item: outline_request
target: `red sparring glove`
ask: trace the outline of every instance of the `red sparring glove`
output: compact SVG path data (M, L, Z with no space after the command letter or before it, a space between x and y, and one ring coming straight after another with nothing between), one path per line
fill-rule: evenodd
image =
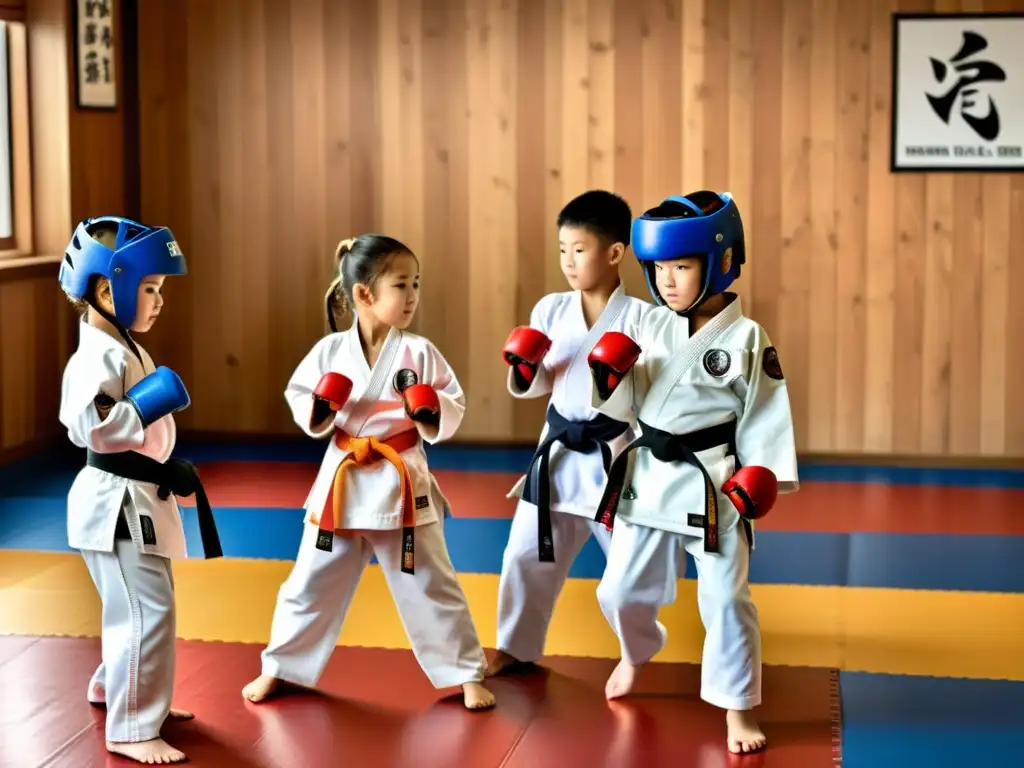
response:
M587 357L599 396L604 400L608 399L621 381L637 361L641 352L640 348L628 335L618 332L606 332L599 340Z
M513 368L517 383L521 389L528 389L534 379L541 360L551 347L551 340L542 332L527 326L519 326L512 331L505 344L502 351L504 361Z
M338 411L342 409L350 396L353 385L351 380L339 373L329 372L323 375L313 391L315 397L327 402L331 410Z
M333 418L332 414L342 409L349 398L353 386L351 380L339 373L329 372L322 376L313 392L313 406L310 419L310 430L314 429L325 423L329 418Z
M402 395L406 412L411 420L427 424L438 425L440 418L440 402L437 392L427 384L414 384L403 390Z
M732 502L742 517L753 520L764 517L773 508L778 492L778 483L775 475L769 468L758 466L745 466L740 469L721 486L721 490Z

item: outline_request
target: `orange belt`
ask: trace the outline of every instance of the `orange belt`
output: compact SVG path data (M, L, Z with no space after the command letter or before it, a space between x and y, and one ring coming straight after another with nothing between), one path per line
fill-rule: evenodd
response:
M411 429L384 440L373 437L353 437L340 430L335 430L334 443L347 454L336 471L319 523L319 531L316 547L324 551L331 552L336 520L342 517L345 474L351 466L367 466L383 460L392 464L399 473L401 494L403 538L402 572L414 574L414 557L413 536L416 515L412 479L407 465L400 454L416 446L420 439L417 429Z

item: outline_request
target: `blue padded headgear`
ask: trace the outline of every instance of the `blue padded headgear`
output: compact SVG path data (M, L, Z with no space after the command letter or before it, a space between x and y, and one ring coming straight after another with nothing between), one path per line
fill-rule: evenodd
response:
M135 320L138 286L146 277L154 275L183 275L187 273L186 261L170 229L163 227L150 227L124 217L105 216L83 220L78 226L67 248L59 272L59 282L63 290L74 299L86 298L91 277L95 275L103 276L110 281L115 319L125 328L129 328ZM115 247L111 249L88 234L101 226L116 230Z
M655 262L688 257L700 257L703 263L703 287L696 301L682 313L690 312L712 296L725 292L739 276L745 259L745 242L741 217L731 194L702 191L683 196L669 196L657 207L646 212L633 222L631 237L633 250L643 270L650 293L657 304L664 306L665 302L658 292L655 277ZM731 269L724 274L720 268L725 250L732 248Z

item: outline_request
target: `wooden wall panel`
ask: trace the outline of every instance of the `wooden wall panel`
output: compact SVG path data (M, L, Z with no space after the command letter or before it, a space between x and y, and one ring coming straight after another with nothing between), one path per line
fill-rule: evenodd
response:
M55 288L52 265L45 264L46 269L32 269L34 275L7 281L0 270L0 300L4 321L0 325L0 462L22 456L39 448L59 434L61 429L57 416L61 379L61 368L68 355L69 325L67 321L67 306Z
M542 403L516 403L504 392L500 345L544 293L563 289L554 224L560 206L591 186L615 189L639 212L665 196L700 187L728 188L736 195L748 228L750 261L738 286L748 312L766 327L779 348L791 388L800 449L807 452L1024 457L1024 363L1013 331L1024 321L1015 293L1024 290L1024 178L1019 174L892 174L889 170L892 11L1024 8L1024 0L570 0L378 0L358 4L311 0L219 0L213 13L199 0L151 0L140 8L141 166L144 216L172 226L187 250L191 275L168 282L169 310L147 345L187 380L195 403L181 418L183 428L211 432L293 432L281 393L291 369L326 329L321 306L336 241L366 230L382 230L408 242L424 263L423 299L417 325L450 358L468 392L465 440L532 441L541 422ZM623 271L630 293L647 296L640 271L630 259Z

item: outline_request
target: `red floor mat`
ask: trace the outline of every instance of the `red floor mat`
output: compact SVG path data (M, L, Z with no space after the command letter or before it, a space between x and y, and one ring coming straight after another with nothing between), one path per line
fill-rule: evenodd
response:
M493 680L500 706L491 712L467 713L455 695L445 697L430 687L409 651L337 648L320 685L324 693L297 694L255 707L242 701L240 688L258 672L260 646L179 641L176 705L196 712L197 721L165 726L164 738L190 755L190 765L216 767L302 768L319 765L342 765L363 768L495 768L499 766L545 768L615 768L640 765L680 768L795 768L833 767L834 674L828 670L766 668L762 720L772 745L765 753L739 758L724 750L724 716L698 699L699 671L691 665L654 665L640 678L639 696L610 708L601 695L612 661L554 658L530 675ZM84 689L99 659L98 639L0 637L0 764L5 768L115 766L135 764L106 754L103 746L103 712L86 704Z

